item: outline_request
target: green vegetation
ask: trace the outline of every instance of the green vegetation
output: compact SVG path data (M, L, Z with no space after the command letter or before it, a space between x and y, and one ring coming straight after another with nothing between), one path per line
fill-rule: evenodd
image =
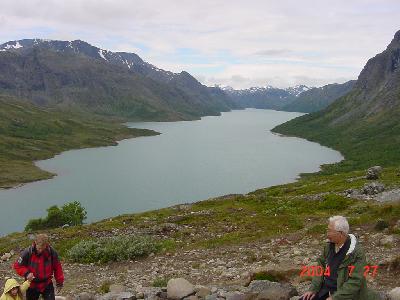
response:
M100 294L105 294L110 292L110 290L111 282L109 281L104 281L99 288L99 290L98 290Z
M105 238L101 238L79 242L70 249L67 256L74 262L89 263L97 262L104 263L112 261L123 261L145 256L158 250L159 248L156 242L149 237L143 236L114 236L116 237Z
M301 137L335 149L339 151L345 156L345 160L337 164L327 165L323 167L322 174L333 174L337 173L363 169L376 165L387 166L394 166L400 164L400 124L398 121L400 117L400 111L398 107L387 111L366 115L363 114L355 115L348 119L342 120L348 111L355 111L360 104L352 99L357 99L359 92L353 91L335 102L325 110L307 115L302 116L275 127L273 131L284 135Z
M389 233L399 235L400 233L394 226L400 218L400 203L388 203L384 204L371 201L360 201L344 197L343 192L348 189L360 188L369 181L359 175L365 174L365 170L332 175L324 175L314 174L303 177L297 182L258 190L248 194L212 199L185 206L179 206L141 213L120 216L90 224L46 230L53 237L52 244L63 258L67 260L85 262L100 262L129 259L154 252L161 252L167 255L181 249L212 248L258 241L289 235L314 236L318 239L326 232L327 218L335 214L343 215L348 217L352 228L361 227L366 231L373 231L378 221L388 225ZM27 246L31 243L26 233L14 233L0 239L0 253ZM118 236L128 239L124 234L131 232L145 232L153 237L142 249L129 248L141 243L129 242L125 245L123 241L114 242L113 237ZM383 169L380 181L389 188L399 186L398 166ZM179 229L164 233L165 237L159 237L166 223L175 223ZM261 259L250 254L243 253L247 262ZM96 240L95 236L105 238Z
M48 208L47 211L48 214L46 218L31 219L25 227L25 231L34 231L46 229L55 228L65 225L73 226L82 225L84 220L86 219L87 213L85 208L77 201L76 201L63 205L61 209L55 205Z
M122 126L112 119L107 120L91 115L57 111L36 107L9 96L0 95L0 188L6 188L13 187L19 184L33 181L51 178L54 174L41 170L32 161L47 159L63 151L81 148L114 145L118 139L157 134L153 131L142 129L133 129Z
M155 287L166 287L168 283L169 280L167 278L163 277L158 277L157 279L156 277L152 283L152 286Z
M269 272L265 271L261 271L263 272L258 272L254 274L251 279L254 280L266 280L274 282L278 282L282 281L287 280L287 278L284 274L277 272L271 271Z

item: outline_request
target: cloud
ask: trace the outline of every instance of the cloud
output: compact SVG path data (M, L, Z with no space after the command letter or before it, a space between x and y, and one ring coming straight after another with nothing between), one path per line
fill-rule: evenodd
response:
M306 0L299 2L288 0L275 1L271 0L226 1L222 0L176 0L172 1L154 0L68 0L47 0L44 5L42 1L2 0L0 15L0 40L4 41L34 37L56 39L81 39L102 48L117 51L133 51L152 64L177 72L184 68L205 82L213 84L213 80L222 79L232 86L253 86L266 80L284 85L289 85L302 79L313 85L317 85L340 78L356 78L367 60L384 49L400 26L400 2L396 0L347 0L327 1ZM191 51L179 51L186 48Z
M288 49L268 49L266 50L262 50L255 52L255 55L264 56L285 56L289 54L289 55L293 53L293 51Z

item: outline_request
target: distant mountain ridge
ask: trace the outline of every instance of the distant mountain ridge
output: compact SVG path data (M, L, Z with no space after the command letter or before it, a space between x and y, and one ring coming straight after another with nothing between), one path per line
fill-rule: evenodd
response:
M236 90L230 87L226 87L222 88L224 92L228 94L237 105L244 107L256 108L263 109L275 109L279 110L294 101L296 97L305 91L309 90L310 88L304 85L297 85L299 86L291 87L286 89L276 88L271 86L261 87L252 87L248 89Z
M210 88L201 84L187 72L175 73L160 69L144 61L137 54L122 52L113 52L101 49L79 40L71 41L61 41L34 39L26 39L4 43L0 47L0 92L9 94L28 99L36 104L62 107L77 108L107 115L121 116L133 120L181 120L196 119L205 115L218 115L222 111L227 111L238 106L232 100L215 88Z
M351 80L340 85L336 83L332 84L329 84L319 88L312 88L299 94L294 101L283 107L282 110L287 111L303 112L306 113L318 111L324 109L336 100L341 97L350 92L353 88L356 81L355 80Z
M272 109L286 111L302 112L307 113L322 110L332 103L337 99L351 91L354 85L355 81L349 81L342 84L331 84L320 87L308 87L304 85L299 85L285 89L272 87L273 86L259 87L253 87L248 89L236 90L230 87L226 87L222 88L232 99L238 105L244 107L248 107L264 109Z

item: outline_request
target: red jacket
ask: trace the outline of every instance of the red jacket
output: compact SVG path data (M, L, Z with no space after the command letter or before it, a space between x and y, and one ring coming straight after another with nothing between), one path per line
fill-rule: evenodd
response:
M50 245L39 254L37 253L35 243L33 245L25 249L21 254L19 258L14 264L14 268L19 275L25 277L30 273L34 273L35 279L31 283L30 288L34 288L41 292L45 291L44 290L52 281L53 273L55 278L57 286L62 286L64 281L64 277L62 267L58 257L57 253Z

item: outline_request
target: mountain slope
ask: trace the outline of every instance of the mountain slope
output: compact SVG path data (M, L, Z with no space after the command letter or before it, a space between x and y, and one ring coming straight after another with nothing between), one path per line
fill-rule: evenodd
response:
M351 91L355 83L355 79L341 84L329 84L319 88L312 88L308 90L301 93L294 101L289 104L284 106L281 110L288 111L302 112L306 113L318 111L324 109L336 100Z
M216 95L210 88L202 85L187 72L175 73L161 70L143 61L140 57L133 53L113 52L100 49L82 41L51 41L34 39L10 42L0 45L0 92L6 93L28 99L36 104L66 108L79 109L106 115L122 116L131 120L171 120L196 119L205 115L217 115L222 111L227 111L236 106L225 94Z
M128 128L118 124L88 115L62 113L52 110L36 107L13 97L0 95L0 188L10 187L23 183L52 177L53 175L40 169L32 163L36 160L47 159L65 150L89 147L95 147L115 144L116 140L131 137L157 134L154 131Z
M323 111L300 117L276 127L273 131L287 135L293 135L303 137L340 150L345 155L346 160L338 165L329 167L330 172L347 170L376 164L389 165L400 165L400 64L400 31L398 31L386 50L369 60L360 74L352 91L339 99Z

